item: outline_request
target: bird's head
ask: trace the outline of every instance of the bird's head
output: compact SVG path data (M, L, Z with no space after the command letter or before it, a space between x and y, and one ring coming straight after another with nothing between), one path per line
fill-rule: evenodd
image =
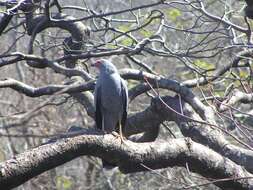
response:
M99 69L100 69L102 64L103 64L104 61L102 60L97 60L91 65L93 66Z
M115 66L108 60L104 59L99 59L101 60L97 60L91 65L93 66L97 68L99 68L97 69L101 72L113 73L118 71L117 70Z

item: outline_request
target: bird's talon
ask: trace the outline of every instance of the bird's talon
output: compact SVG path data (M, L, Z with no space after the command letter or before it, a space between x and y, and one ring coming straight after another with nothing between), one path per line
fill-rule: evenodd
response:
M116 132L114 131L113 130L112 135L118 138L119 136L120 135Z
M121 144L125 143L126 138L118 133L114 131L113 130L112 135L116 137L116 138L120 138Z
M125 144L125 138L122 136L120 136L121 144Z

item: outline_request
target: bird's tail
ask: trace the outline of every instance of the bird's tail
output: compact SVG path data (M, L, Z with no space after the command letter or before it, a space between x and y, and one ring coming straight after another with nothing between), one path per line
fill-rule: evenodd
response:
M103 168L108 169L114 169L112 168L117 167L117 165L113 164L110 163L105 160L102 159L102 162Z

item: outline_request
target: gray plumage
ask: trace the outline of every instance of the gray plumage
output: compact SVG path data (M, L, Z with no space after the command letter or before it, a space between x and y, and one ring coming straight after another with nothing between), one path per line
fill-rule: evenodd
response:
M124 80L120 76L116 68L110 61L103 59L97 61L94 65L98 68L100 73L95 86L94 98L96 110L95 117L97 128L98 128L108 133L115 131L119 132L119 126L120 124L123 130L124 128L127 117L128 99L128 92L126 84Z

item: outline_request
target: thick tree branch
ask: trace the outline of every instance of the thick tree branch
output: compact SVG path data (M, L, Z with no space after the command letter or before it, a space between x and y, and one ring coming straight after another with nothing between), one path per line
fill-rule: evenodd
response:
M248 103L252 103L253 101L253 93L244 93L239 90L235 89L232 94L230 98L225 100L225 101L222 102L219 108L219 111L223 111L227 110L231 108L231 106L235 105L237 103L243 103L247 104Z
M167 105L166 107L163 102L161 102L159 98L152 99L151 105L141 112L140 112L128 117L126 128L126 134L127 136L145 131L149 131L153 128L165 121L174 121L180 129L184 136L192 138L195 141L209 147L225 157L229 158L238 164L244 166L248 172L253 173L253 151L234 145L227 141L223 133L217 128L212 127L208 125L197 123L199 122L193 122L187 118L191 117L196 120L200 120L199 116L195 113L191 106L187 104L184 100L179 101L179 97L172 97L166 96L161 98ZM167 106L168 106L173 109L168 109ZM179 115L178 113L183 113L183 115ZM147 142L150 139L146 139ZM188 117L184 117L184 115Z
M1 13L0 18L0 36L2 33L8 25L11 20L13 16L14 15L5 14L7 13Z
M54 61L44 58L40 56L25 54L19 52L15 52L7 55L1 55L0 58L2 58L0 61L0 67L11 64L16 63L23 60L28 61L30 61L30 66L33 66L33 64L31 63L37 63L34 65L34 67L39 68L44 68L48 67L52 69L57 73L60 73L64 75L69 77L76 76L80 76L86 80L88 80L92 79L88 73L82 70L67 68L61 65ZM10 57L15 57L12 59L10 59ZM42 67L38 67L39 64Z
M241 148L234 146L227 142L222 134L216 128L216 130L208 126L202 127L198 124L193 122L192 121L190 125L184 122L188 122L188 119L181 116L176 113L176 112L181 113L180 103L178 98L165 98L166 103L176 111L174 112L165 108L160 101L152 101L151 106L142 112L141 112L129 117L126 128L126 135L128 136L139 133L146 132L146 135L142 136L142 141L152 141L157 137L150 137L150 134L157 134L149 131L155 130L157 131L159 125L165 120L175 121L181 129L184 135L192 138L195 140L212 148L218 152L223 155L232 155L229 158L233 160L239 164L244 165L248 171L253 171L252 164L253 156L251 151ZM78 98L82 104L86 107L88 112L90 116L94 117L94 108L93 104L92 95L88 96L78 93L72 93L73 97L78 97L82 96L82 99ZM182 107L185 115L200 120L194 113L189 106L182 101ZM71 88L69 85L68 91L73 92L77 89L89 88L93 88L94 83L89 83L85 85L80 84ZM246 156L243 163L239 155L243 155L242 154ZM157 83L159 87L165 86L167 85L162 85L158 79ZM135 75L129 78L136 79L136 75L132 74ZM129 77L128 75L124 75L122 76ZM149 79L152 79L151 83L153 79L150 76ZM86 99L90 96L89 100ZM167 86L166 88L172 88ZM84 100L83 96L86 97Z
M55 27L60 28L67 31L71 34L72 39L76 41L77 42L83 43L87 41L89 37L90 33L90 29L81 22L76 22L72 21L76 18L67 15L61 14L59 13L52 17L54 18L50 20L45 16L39 16L34 18L34 19L30 17L27 18L28 22L28 30L29 34L32 34L32 39L31 37L30 43L29 54L33 54L33 46L34 38L35 40L37 34L44 30L48 28Z
M46 95L51 95L62 90L67 88L68 90L63 93L69 93L80 92L94 89L95 81L86 82L80 81L75 82L71 84L59 85L50 85L42 87L36 87L38 88L33 87L21 82L14 79L12 79L8 78L10 79L1 80L0 83L0 88L4 88L8 87L11 88L16 91L26 95L27 96L32 97L36 97Z
M169 109L161 102L159 98L153 99L151 106L147 110L154 110L153 115L149 112L147 119L148 117L151 121L153 119L157 119L156 116L160 115L160 119L164 117L164 120L173 121L177 123L177 125L180 129L184 136L192 138L193 140L209 147L217 152L222 155L245 167L247 171L253 173L253 151L233 145L225 139L225 137L222 133L219 128L215 128L208 125L201 124L196 122L193 122L186 117L192 118L199 120L199 117L193 110L189 105L182 100L180 101L178 97L172 97L166 96L162 98L167 105L173 109ZM139 120L136 119L141 129L141 122L146 122L139 117L138 118ZM148 113L146 110L143 113L139 113L138 115L143 115ZM178 114L182 112L187 117ZM132 118L130 116L129 121L130 122Z
M184 167L187 163L191 171L196 172L206 177L214 179L231 178L231 181L220 182L215 184L224 189L248 189L253 188L253 179L238 179L236 178L253 177L253 176L245 171L239 166L234 163L202 145L194 142L189 139L174 139L167 142L141 143L135 143L128 141L122 145L119 139L116 138L112 135L103 135L93 130L92 130L85 135L61 140L55 143L41 146L25 152L12 158L1 164L0 186L3 188L8 189L18 186L31 178L43 172L60 165L82 155L90 155L102 158L116 163L121 171L125 173L143 171L147 170L146 166L152 169L156 169L175 166L180 166Z
M26 0L22 0L18 2L16 1L11 1L1 2L1 6L6 6L8 8L6 12L0 15L0 36L2 33L8 25L11 20L13 16L13 15L17 14L18 10L27 11L33 6L33 5L32 1ZM16 6L13 6L14 5Z
M166 89L171 90L181 95L184 100L189 103L200 116L204 120L211 122L209 123L214 122L213 118L213 114L211 109L203 104L192 92L192 91L183 85L178 82L174 80L170 80L160 76L155 75L141 71L132 69L124 69L120 71L123 78L127 79L131 79L135 80L144 81L144 78L148 80L153 86L153 88L162 88ZM60 87L53 86L47 87L48 91L46 93L44 88L35 89L27 86L28 85L22 85L22 83L13 80L11 81L3 81L2 86L5 87L7 86L26 94L30 96L37 96L41 95L50 94L60 90ZM131 90L129 94L131 99L151 89L146 83L142 86L138 86L132 90ZM86 86L81 86L73 88L69 88L69 92L80 92L81 89L86 90L93 88L92 84L86 88ZM85 75L85 79L88 79L89 75L81 70L79 74ZM65 70L69 70L74 71L78 74L79 70L70 69L66 68ZM33 59L34 58L28 55L27 58ZM35 59L42 60L37 57ZM50 61L43 59L48 62ZM0 85L1 86L1 82Z
M132 79L141 81L145 81L146 78L150 84L152 84L153 88L162 88L166 89L171 90L181 95L182 98L193 107L195 111L199 114L202 119L207 121L211 123L214 122L213 117L213 112L210 108L206 106L194 95L190 89L178 82L174 80L167 79L161 76L154 75L149 73L137 70L131 69L122 69L124 70L120 70L120 72L123 78L128 79ZM135 91L138 93L142 93L150 89L146 84L143 88L139 87L139 91ZM140 94L131 94L133 93L129 94L134 97Z

